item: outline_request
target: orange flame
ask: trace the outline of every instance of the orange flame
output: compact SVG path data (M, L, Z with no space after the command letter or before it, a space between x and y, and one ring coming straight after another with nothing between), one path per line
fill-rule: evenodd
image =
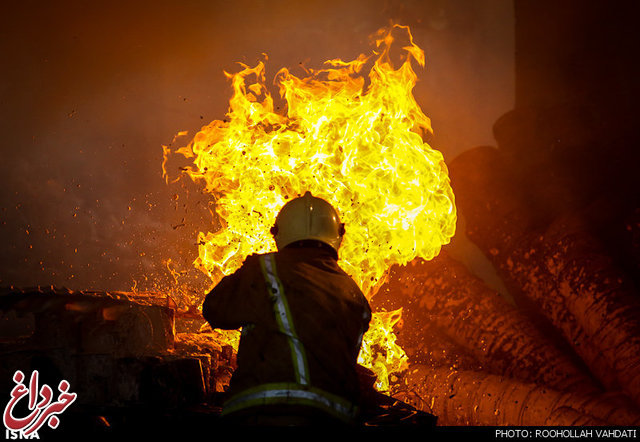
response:
M242 64L243 70L235 74L224 73L232 82L233 92L226 121L215 120L200 130L189 144L174 152L193 159L194 165L185 171L192 179L202 182L215 199L216 213L223 227L215 232L201 232L198 237L199 255L195 263L215 283L238 268L249 254L275 251L275 244L269 231L278 212L288 199L310 191L335 206L348 227L340 252L340 265L360 286L369 299L384 281L391 264L405 264L417 257L432 259L454 234L456 219L454 199L442 154L423 141L422 135L431 131L430 122L411 94L417 78L411 66L412 59L424 66L424 53L415 43L408 27L395 25L376 34L377 52L349 62L328 60L324 69L307 71L308 77L298 78L283 67L274 80L288 106L285 115L274 111L274 101L265 84L265 68L262 62L253 67ZM366 336L360 361L379 375L378 388L388 385L387 374L406 367L406 355L390 336L396 315L372 320L371 330ZM390 53L397 31L406 32L408 44L401 48L404 60L398 69L393 69ZM384 361L366 353L375 347L373 339L385 341L386 354L396 356ZM375 55L375 60L368 74L368 86L361 71ZM165 165L171 150L164 146L163 173L167 177Z

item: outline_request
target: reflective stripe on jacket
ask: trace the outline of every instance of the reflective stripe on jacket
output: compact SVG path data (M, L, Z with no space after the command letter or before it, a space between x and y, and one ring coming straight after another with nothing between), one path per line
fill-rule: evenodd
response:
M311 387L304 387L298 384L285 383L281 384L266 384L253 388L248 389L230 398L224 405L223 416L250 407L276 405L294 405L307 406L320 409L326 413L346 422L352 421L356 417L358 410L357 405L342 398L322 390Z
M363 333L368 329L371 312L367 301L355 282L341 269L329 253L319 248L286 248L278 253L248 256L242 267L232 275L225 277L207 296L203 305L203 315L214 328L243 329L238 355L238 366L232 378L229 390L230 398L224 405L224 414L259 405L281 404L311 406L348 421L354 416L359 397L356 363Z

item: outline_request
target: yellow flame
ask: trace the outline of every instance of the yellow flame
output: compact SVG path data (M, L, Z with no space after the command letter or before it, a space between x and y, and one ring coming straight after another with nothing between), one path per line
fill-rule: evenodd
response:
M363 340L363 344L358 359L358 363L372 370L377 376L375 387L380 391L388 391L390 386L389 379L391 374L405 371L408 367L408 357L402 348L396 344L396 337L393 331L394 326L401 318L402 308L389 312L380 311L373 315L369 330Z
M202 182L215 199L216 213L222 226L218 231L199 233L199 256L195 262L215 283L238 268L249 254L275 251L275 244L269 230L286 201L307 191L330 202L339 212L347 231L340 252L340 265L360 286L367 297L371 298L386 276L391 264L405 264L417 257L432 259L454 234L456 218L454 199L442 154L423 141L422 135L431 131L430 122L411 94L417 78L411 66L412 59L424 66L424 53L414 42L408 27L395 25L376 34L376 50L369 57L362 55L352 61L328 60L324 69L307 71L307 77L299 78L284 68L277 73L275 82L286 105L286 113L277 113L265 82L265 65L261 62L254 67L241 64L244 69L234 74L226 73L234 91L225 121L215 120L200 130L189 144L175 152L193 160L195 166L185 170L193 179ZM374 367L380 360L370 355L361 359L380 375L402 369L403 351L387 338L387 355L400 354L396 361L384 362L385 370ZM405 33L408 44L400 49L404 61L395 70L389 53L398 31ZM371 342L385 326L389 332L393 326L389 321L373 319L371 331L365 336L365 348L376 347ZM375 59L368 75L368 84L361 72L371 59ZM163 172L167 176L165 166L170 149L163 146L165 157Z

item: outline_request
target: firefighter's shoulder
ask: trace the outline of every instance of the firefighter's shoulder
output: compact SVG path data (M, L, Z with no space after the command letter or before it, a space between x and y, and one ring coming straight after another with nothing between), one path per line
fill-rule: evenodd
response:
M253 253L249 255L248 255L243 262L242 266L258 263L259 260L261 256L265 256L266 254Z

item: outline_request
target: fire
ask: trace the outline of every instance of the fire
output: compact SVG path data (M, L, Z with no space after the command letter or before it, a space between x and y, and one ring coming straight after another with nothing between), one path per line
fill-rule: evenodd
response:
M376 388L380 391L389 391L391 375L404 371L408 368L408 359L406 354L402 348L396 344L396 337L393 331L394 325L399 322L401 318L402 308L389 312L382 311L374 313L372 319L369 332L364 336L363 343L358 359L358 363L370 369L377 375Z
M423 141L422 135L431 132L430 122L411 94L417 78L411 64L412 59L424 66L424 53L415 43L408 27L395 25L376 33L374 53L348 62L337 59L326 61L323 69L306 71L306 77L297 77L283 67L274 78L281 97L286 101L286 112L278 113L266 85L264 62L252 67L243 64L240 72L226 75L231 81L233 93L225 121L216 120L201 129L187 146L174 151L164 146L165 164L169 155L174 152L193 159L193 165L185 171L192 179L202 182L215 201L215 211L222 228L214 232L201 232L198 237L199 255L195 264L209 276L214 284L237 269L249 254L275 251L275 244L269 231L279 210L288 200L307 191L330 202L339 211L347 231L340 252L340 265L359 285L369 300L383 282L392 264L405 264L417 257L432 259L454 234L456 219L454 199L442 154ZM378 373L380 389L388 384L386 375L406 367L406 355L390 336L397 314L374 317L359 361ZM389 54L399 32L409 42L400 48L402 63L395 70ZM370 353L375 346L386 348L385 362ZM371 66L366 79L363 73L366 66Z

